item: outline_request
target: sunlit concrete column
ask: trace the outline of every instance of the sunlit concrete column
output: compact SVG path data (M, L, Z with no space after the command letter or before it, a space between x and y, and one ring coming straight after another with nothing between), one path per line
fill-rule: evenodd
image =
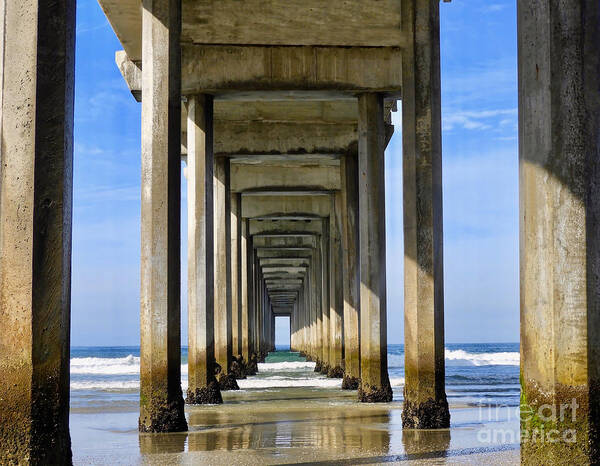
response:
M0 172L0 464L70 464L72 455L69 431L69 383L71 252L75 30L75 0L48 2L33 0L4 0L0 5L0 48L3 52L0 62L1 165Z
M215 160L214 169L214 232L215 236L214 241L215 245L214 252L214 292L215 322L215 355L216 361L220 368L218 379L222 391L239 389L234 377L230 372L232 357L232 302L231 259L231 217L229 175L229 159L219 156Z
M358 246L359 242L358 227L358 181L357 158L356 154L347 154L341 159L342 201L342 212L343 288L344 316L344 376L342 388L352 390L357 389L360 382L360 357L359 324L360 289Z
M310 302L311 324L311 355L316 362L322 351L318 339L318 331L317 310L318 300L316 283L318 274L317 269L316 252L313 248L311 252L311 261L310 276L309 280L310 284Z
M303 344L304 348L303 350L308 360L311 360L309 344L310 340L310 332L309 293L310 263L307 272L306 277L303 284Z
M341 221L341 193L337 191L331 195L331 210L329 226L330 244L329 252L330 262L329 260L330 281L329 285L330 295L330 366L327 376L333 378L342 378L344 374L343 369L343 314L344 310L342 274L343 272L342 264Z
M405 264L405 372L404 405L402 416L404 428L443 428L449 426L450 418L445 392L444 337L443 244L441 114L439 36L439 3L426 0L413 0L404 7L403 23L415 44L403 56L403 180Z
M246 219L241 219L240 244L240 302L240 310L241 314L240 319L241 337L240 335L241 354L245 362L249 362L251 351L250 333L251 327L250 308L251 304L251 286L249 282L251 275L249 268L253 259L251 254L252 248L248 246L249 238L248 225L249 221Z
M315 353L316 363L315 372L321 371L323 362L322 358L324 342L323 339L323 324L322 305L321 303L323 290L322 289L322 273L321 253L319 245L319 241L317 241L317 247L314 252L315 270L315 292L316 296L315 307L315 320L316 324L315 341Z
M599 464L600 458L600 84L600 2L589 0L566 2L523 0L518 3L519 93L521 355L521 426L522 430L521 459L523 464Z
M265 296L264 280L262 276L262 272L259 266L259 282L258 289L259 287L258 312L258 338L259 342L258 347L259 361L264 363L265 351Z
M139 430L146 432L182 431L187 429L181 385L180 301L180 217L181 177L181 55L180 43L181 21L181 5L179 0L149 0L144 2L142 13L142 54L144 65L142 73L143 82L142 121L141 241L141 330L140 407Z
M359 184L358 188L360 221L360 322L361 384L359 388L359 400L366 402L391 401L392 393L387 370L386 275L385 212L385 193L384 158L385 136L383 113L383 97L378 94L361 94L358 99L359 115Z
M323 348L322 355L322 365L321 372L327 375L331 367L330 362L331 333L330 316L330 300L329 283L330 279L329 268L329 223L328 219L322 219L322 234L319 242L320 246L322 273L320 277L321 283L321 289L323 289L321 306L322 310L321 314L323 323L322 328L322 344Z
M214 322L214 245L213 216L214 211L213 196L213 97L208 95L188 96L187 151L188 260L188 378L187 403L197 404L214 403L222 403L221 393L215 377Z
M290 346L290 351L298 351L298 296L292 307L291 323Z
M305 352L304 351L303 346L303 337L302 339L303 331L303 284L298 291L298 296L296 304L296 311L297 315L296 320L297 324L296 329L296 346L295 350L301 353ZM306 276L304 276L303 283L306 278Z
M259 358L260 352L260 333L259 329L260 321L260 301L261 297L260 286L260 268L258 259L255 256L254 269L254 310L253 315L254 321L253 325L254 337L254 351Z
M230 274L231 286L231 316L232 338L232 355L236 357L241 354L241 326L242 322L241 315L241 279L240 274L241 270L240 263L240 254L241 220L241 199L239 193L230 193L230 225L231 229L230 238L230 256L231 270Z

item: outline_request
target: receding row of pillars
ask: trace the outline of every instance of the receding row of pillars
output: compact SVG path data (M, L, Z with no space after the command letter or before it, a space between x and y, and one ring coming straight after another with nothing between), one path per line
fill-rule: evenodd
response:
M595 0L559 1L527 0L518 4L519 31L521 346L521 377L525 432L537 435L523 442L522 462L534 464L558 462L595 463L600 459L599 255L600 65L600 4ZM71 462L69 426L69 371L75 1L6 0L1 3L1 44L0 313L0 463L67 464ZM180 302L180 139L181 71L180 58L181 2L177 0L144 1L143 20L141 353L140 431L185 430L184 399L181 391ZM440 102L438 1L414 0L403 2L403 26L415 44L405 50L403 62L403 103L406 373L404 427L447 426L447 405L444 393ZM348 275L359 279L335 287L336 277L324 272L325 257L340 252L337 244L311 248L310 272L293 306L294 345L312 357L327 360L322 340L329 342L329 364L338 364L341 344L345 373L359 374L363 393L387 392L384 190L382 95L358 95L360 113L357 167L345 162L346 185L356 179L358 188L341 190L341 205L358 204L358 217L329 218L347 245L358 245L355 264L348 253L337 257ZM190 262L190 397L216 392L216 363L228 370L215 336L233 296L216 285L232 274L217 256L228 254L225 199L211 215L207 213L224 192L221 185L212 186L223 174L212 154L212 96L200 95L188 98L189 125L188 170L195 174L189 214ZM239 316L253 331L241 336L242 354L269 349L271 326L266 313L245 310ZM241 274L241 306L265 309L274 308L255 260L237 252L253 272L251 281ZM242 221L239 248L257 251ZM564 404L570 408L565 417L547 419L548 407L562 416ZM354 342L346 326L360 329ZM343 314L338 316L340 287L343 295ZM320 288L320 309L315 295Z

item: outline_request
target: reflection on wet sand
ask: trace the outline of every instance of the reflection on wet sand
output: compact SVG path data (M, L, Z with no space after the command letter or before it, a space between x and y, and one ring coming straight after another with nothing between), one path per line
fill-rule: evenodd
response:
M422 455L429 457L434 456L440 458L446 457L450 446L451 436L450 429L441 429L437 430L402 430L402 442L407 455L417 458Z
M276 406L265 403L254 405L248 403L236 405L229 409L216 408L200 409L192 408L189 419L191 428L188 439L189 451L198 451L252 449L270 449L309 448L346 451L350 449L359 450L376 450L387 454L390 443L389 425L390 421L389 408L361 410L346 405L336 406L323 406L319 403L313 403L302 401L289 401L287 402L273 402Z
M155 434L139 433L139 448L142 455L149 455L167 453L177 453L184 452L187 438L187 432L183 432L181 433Z
M453 428L452 435L450 429L429 431L401 429L401 402L378 404L362 404L355 401L354 394L335 390L305 388L294 388L251 390L240 392L224 392L225 405L187 406L189 432L176 434L139 434L139 449L142 463L150 465L183 464L317 464L323 466L404 462L433 463L462 461L467 457L477 458L491 454L507 459L504 464L512 464L515 459L514 446L498 445L482 445L476 438L478 423ZM465 419L471 419L474 411L461 407Z

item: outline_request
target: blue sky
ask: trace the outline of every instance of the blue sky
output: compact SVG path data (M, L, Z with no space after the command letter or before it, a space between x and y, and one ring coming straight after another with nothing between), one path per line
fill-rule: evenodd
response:
M515 342L519 340L518 245L517 63L516 48L516 6L514 0L454 0L450 3L441 3L442 73L445 312L446 342ZM139 345L140 162L140 104L135 102L114 63L114 53L121 47L95 0L78 0L75 127L72 311L72 345ZM403 343L403 323L402 149L400 126L396 126L396 132L386 152L388 288L388 334L390 343ZM182 295L182 342L187 340L187 313L184 289ZM186 283L185 253L182 258L182 284ZM185 188L181 207L185 213ZM401 116L397 113L394 120L399 124Z

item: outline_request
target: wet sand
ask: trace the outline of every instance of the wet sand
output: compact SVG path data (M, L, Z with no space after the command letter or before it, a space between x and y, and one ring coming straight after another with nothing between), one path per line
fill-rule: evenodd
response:
M314 388L275 388L223 393L225 404L218 406L190 406L186 408L190 432L175 434L137 434L137 408L133 403L109 412L100 408L73 409L71 415L71 432L75 464L114 465L118 464L177 465L197 464L222 465L316 464L321 465L358 464L519 464L518 433L518 420L508 411L451 404L452 424L449 430L403 432L401 426L401 402L367 405L356 402L356 392L344 392L338 389ZM398 400L402 394L395 394Z

